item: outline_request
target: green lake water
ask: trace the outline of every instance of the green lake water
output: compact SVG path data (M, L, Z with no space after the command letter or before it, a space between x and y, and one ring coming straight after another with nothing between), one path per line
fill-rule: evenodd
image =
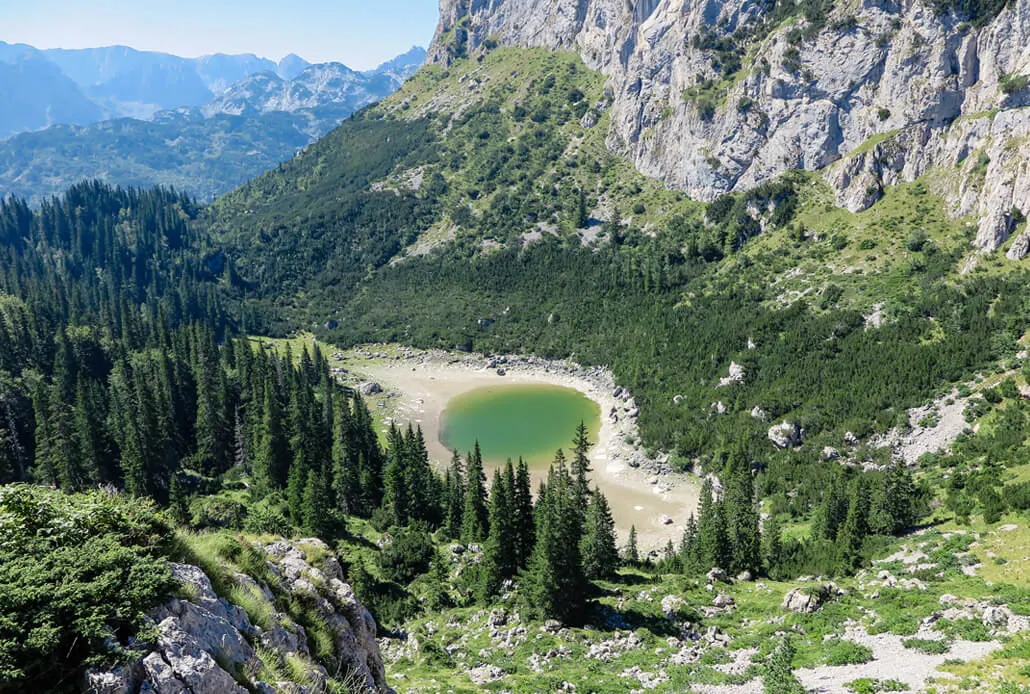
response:
M562 448L568 454L576 427L584 421L594 442L600 423L600 407L577 390L549 385L503 385L480 388L455 397L449 401L441 419L440 442L450 450L469 451L478 438L485 461L495 464L503 463L508 457L516 461L521 455L531 466L539 468L549 464L558 448Z

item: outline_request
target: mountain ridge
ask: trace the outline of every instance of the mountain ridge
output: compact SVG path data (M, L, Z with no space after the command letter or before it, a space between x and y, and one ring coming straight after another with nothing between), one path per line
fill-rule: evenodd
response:
M934 187L954 201L952 215L979 214L975 246L991 252L1006 242L1030 202L1030 181L1022 164L1030 153L1020 143L1030 129L1029 95L1024 74L1030 73L1030 1L984 4L981 15L959 14L946 3L865 1L853 8L825 3L762 6L746 2L704 3L684 9L671 1L560 0L552 9L535 0L505 0L491 4L442 0L440 24L426 62L444 64L478 47L493 45L530 46L577 51L588 66L605 74L613 98L608 147L628 158L642 172L702 200L712 200L726 192L748 190L790 169L821 170L836 192L837 203L856 212L876 202L885 186L963 165L963 177L941 176ZM989 160L986 186L964 184L976 170L976 151L984 149ZM1025 238L1013 256L1025 255L1030 239Z

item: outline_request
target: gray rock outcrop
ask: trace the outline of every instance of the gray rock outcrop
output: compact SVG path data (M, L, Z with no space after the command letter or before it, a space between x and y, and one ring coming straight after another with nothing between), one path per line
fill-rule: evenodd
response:
M259 678L266 673L275 672L287 656L307 665L311 682L324 684L330 676L324 667L315 662L309 649L306 630L284 613L274 614L274 625L264 629L252 623L245 610L217 595L208 576L197 566L170 563L171 572L182 584L185 598L173 598L150 613L158 635L153 648L132 664L109 671L89 671L83 688L92 694L245 694L249 691L268 692L284 691L307 692L309 688L290 681L263 682ZM321 540L301 540L294 543L278 542L263 548L269 558L268 565L283 592L309 601L334 638L337 662L331 663L335 672L349 673L348 681L368 692L389 692L376 638L376 625L367 609L358 601L349 585L343 582L343 571ZM234 578L239 588L274 605L272 590L248 576L238 573ZM321 568L309 564L301 547L310 545L323 559ZM280 663L262 662L255 647L262 646L266 658L276 658Z
M771 427L768 431L768 439L776 446L782 449L794 447L801 444L803 433L802 429L795 423L785 421Z
M674 0L441 0L441 21L427 62L449 63L461 49L474 50L489 39L501 44L578 51L587 66L606 74L611 104L610 149L629 158L641 172L706 201L725 192L751 189L789 169L823 170L840 204L856 212L876 202L886 186L938 172L929 183L948 199L953 215L977 214L979 219L974 245L987 250L997 249L1013 231L1017 217L1030 211L1030 90L1019 77L1030 72L1030 0L1012 0L997 17L981 26L953 14L940 14L926 0L862 0L856 4L837 3L818 31L808 31L800 14L770 30L763 28L767 6L747 0L684 2ZM756 55L728 76L719 42L756 46ZM1012 258L1026 252L1030 241L1020 243Z

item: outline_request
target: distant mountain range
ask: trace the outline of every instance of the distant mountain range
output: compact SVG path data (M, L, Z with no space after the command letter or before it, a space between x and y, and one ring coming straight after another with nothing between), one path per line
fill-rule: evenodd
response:
M426 51L418 46L370 71L357 72L339 63L312 64L292 53L277 63L254 55L214 55L191 59L122 47L70 50L39 50L29 45L0 43L0 141L0 168L0 197L11 193L37 201L83 178L98 178L122 185L172 184L207 201L295 154L297 150L328 132L354 111L389 95L424 62Z

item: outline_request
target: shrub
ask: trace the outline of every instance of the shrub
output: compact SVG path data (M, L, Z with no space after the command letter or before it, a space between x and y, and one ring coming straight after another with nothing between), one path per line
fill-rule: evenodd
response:
M947 641L938 639L930 639L911 638L903 640L903 647L929 654L943 654L949 651L949 645Z
M122 641L130 636L147 639L140 629L144 613L176 587L165 561L157 555L171 542L171 530L150 502L97 492L67 496L51 490L20 485L0 488L0 680L3 691L71 691L85 666L112 664L118 660L121 648L110 640L111 635Z
M402 584L406 584L428 571L436 551L431 537L427 529L421 525L414 525L398 532L393 539L383 550L379 558L384 577Z
M866 646L851 641L841 640L833 643L826 652L826 661L828 665L846 665L861 664L869 662L874 658L871 649Z
M1020 75L1004 74L999 79L999 86L1003 94L1008 95L1016 93L1025 89L1030 81L1030 76Z

